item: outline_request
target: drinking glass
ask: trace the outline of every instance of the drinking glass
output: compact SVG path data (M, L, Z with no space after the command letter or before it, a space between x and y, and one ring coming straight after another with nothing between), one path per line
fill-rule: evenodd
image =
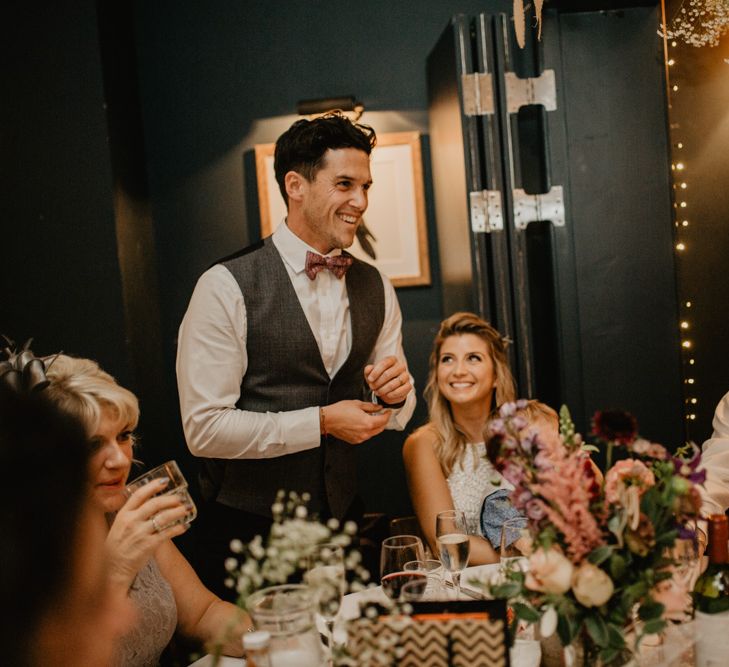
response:
M404 571L412 571L421 572L425 574L427 578L427 586L425 592L426 596L437 597L442 592L443 576L443 567L441 561L426 558L422 561L416 560L405 563Z
M382 589L389 598L397 600L400 596L402 586L409 581L420 581L427 584L427 575L423 572L405 570L405 564L415 560L420 561L424 560L424 553L422 541L416 535L400 535L387 538L383 541L381 549L380 572Z
M671 555L675 562L673 569L673 578L681 585L685 587L687 591L692 589L695 582L694 579L699 575L699 563L698 544L696 539L692 538L685 539L676 539Z
M327 631L327 639L330 653L333 647L335 619L340 609L346 585L344 559L344 552L341 546L330 543L317 545L307 559L307 570L305 574L305 581L312 591L317 605L318 614L324 621Z
M427 582L427 578L411 581L409 581L402 585L400 593L400 600L404 602L418 602L424 599L426 594Z
M527 523L525 517L514 517L504 521L502 525L500 541L500 570L503 573L515 567L521 567L523 562L524 556L518 545L522 544L521 540L526 536L526 527Z
M308 586L297 584L288 584L265 588L249 596L246 601L246 608L250 614L256 629L268 631L271 635L270 651L272 666L277 667L321 667L323 663L322 645L315 621L315 603L311 590Z
M143 486L163 477L169 478L169 484L154 496L175 494L180 498L187 511L184 516L159 528L163 530L177 524L190 523L197 516L197 510L188 490L188 484L176 463L173 459L141 475L127 485L125 491L127 497L131 496L134 492Z
M448 510L438 513L436 520L436 536L439 547L440 560L446 570L450 572L457 599L460 595L460 579L462 570L467 566L469 557L470 543L467 528L465 513L458 510Z

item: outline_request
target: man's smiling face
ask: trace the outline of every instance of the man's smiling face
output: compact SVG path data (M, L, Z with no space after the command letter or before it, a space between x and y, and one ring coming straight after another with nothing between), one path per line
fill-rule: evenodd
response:
M324 154L321 167L310 181L303 180L301 207L306 229L301 239L324 254L335 248L343 249L350 247L354 241L356 230L368 205L368 191L372 183L370 171L369 157L364 151L353 148L330 149Z

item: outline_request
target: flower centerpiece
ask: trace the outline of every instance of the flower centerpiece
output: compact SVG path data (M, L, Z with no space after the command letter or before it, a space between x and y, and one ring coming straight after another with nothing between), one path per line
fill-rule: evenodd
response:
M334 518L322 522L308 511L309 495L280 490L272 507L273 522L268 536L257 535L247 544L238 539L231 542L231 555L224 564L228 574L226 585L237 592L237 605L250 612L255 621L255 598L269 591L274 595L276 590L283 593L274 599L274 607L281 602L283 615L276 626L284 635L292 630L302 635L312 630L306 625L294 620L295 611L283 608L287 603L285 590L300 589L302 584L307 588L301 594L315 604L312 608L325 619L332 619L337 615L344 593L361 591L375 586L367 569L363 566L361 553L351 545L358 526L352 521L341 523ZM345 667L358 664L349 654L346 645L336 645L330 627L328 640L332 645L329 652L329 664ZM297 659L290 650L287 655L292 664L307 665L312 661L319 665L318 649ZM384 637L378 649L385 660L394 651L396 642ZM376 605L365 604L360 613L369 619L380 613ZM326 555L335 556L338 549L343 557L341 561L337 558L328 559ZM307 646L307 639L303 635L298 645ZM283 643L289 646L297 642L287 638ZM220 647L216 647L215 660L220 657ZM300 601L293 593L291 599L297 605ZM396 605L389 603L390 609Z
M664 628L668 585L672 577L671 551L677 538L690 539L696 536L691 527L698 515L700 499L696 485L703 482L705 474L697 469L701 458L695 447L682 457L671 456L664 447L639 437L635 418L624 412L597 412L593 420L593 434L597 442L607 447L605 480L590 460L589 450L596 447L584 444L564 406L560 413L560 438L540 438L519 414L526 401L502 405L498 418L492 421L487 451L492 463L514 487L510 500L525 515L531 543L526 570L509 568L498 583L491 584L492 595L509 599L516 619L529 623L539 622L543 637L555 632L573 663L577 643L583 647L585 664L624 665L645 635L659 633ZM626 640L626 633L635 637L634 643ZM613 458L619 451L621 459L613 464Z

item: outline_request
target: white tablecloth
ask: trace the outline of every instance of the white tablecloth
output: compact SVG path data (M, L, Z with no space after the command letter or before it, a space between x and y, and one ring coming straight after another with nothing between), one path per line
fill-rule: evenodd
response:
M666 633L665 641L657 646L643 646L638 659L639 667L688 667L693 665L693 623L680 625L670 625ZM344 597L339 617L341 624L335 631L339 643L346 640L344 621L358 617L360 603L367 600L375 602L387 600L380 586L357 593L349 594ZM473 588L472 581L488 581L498 570L498 565L486 565L468 568L462 573L462 588ZM522 643L511 656L512 667L530 667L533 663L533 646ZM218 667L245 667L245 661L239 658L222 657L218 663ZM212 667L213 662L212 656L206 656L189 665L192 667ZM473 599L467 595L462 594L462 599ZM323 627L319 630L324 631Z

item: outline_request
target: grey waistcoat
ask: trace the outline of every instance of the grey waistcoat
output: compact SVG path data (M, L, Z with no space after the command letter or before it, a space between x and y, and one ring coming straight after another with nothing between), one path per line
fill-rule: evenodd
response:
M325 406L344 399L362 399L364 394L363 370L373 349L384 320L384 290L381 277L375 268L355 258L345 277L352 325L352 344L349 357L331 380L322 362L319 349L280 255L269 238L220 263L230 271L240 286L246 308L248 367L241 385L241 397L236 406L245 411L266 412L290 411L312 406ZM356 465L354 447L329 435L311 449L274 458L235 460L205 459L200 485L204 496L228 506L265 516L271 516L270 508L278 489L311 493L310 510L343 518L356 494Z

